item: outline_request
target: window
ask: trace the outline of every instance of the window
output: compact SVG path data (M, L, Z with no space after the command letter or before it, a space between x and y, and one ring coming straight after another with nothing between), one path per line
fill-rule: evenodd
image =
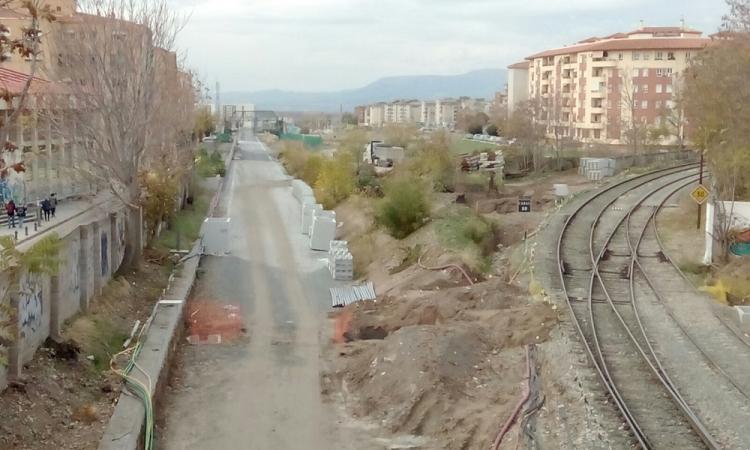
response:
M641 92L645 94L646 93L648 93L649 89L649 88L648 84L644 84L643 86L642 84L642 88Z
M640 56L641 56L640 52L633 52L632 55L632 60L640 60Z
M643 100L641 103L641 109L648 109L648 102L647 100Z
M637 94L638 92L639 94L640 89L640 85L633 85L633 92Z
M618 60L622 61L624 57L624 56L622 52L621 52L619 53L618 54Z
M638 68L634 69L633 70L632 76L634 77L638 77L640 72L640 69L636 69Z
M643 68L641 71L641 75L644 77L648 77L648 70L647 68Z
M663 52L656 52L655 56L655 60L663 60L664 58Z
M639 102L635 101L633 101L632 105L634 110L640 109L639 108Z
M643 60L649 60L650 58L651 53L649 52L644 52L643 55Z
M658 111L659 110L662 108L662 101L658 100L655 103L655 107Z
M672 93L673 91L673 86L671 84L667 84L666 87L666 92L668 93Z
M665 101L665 107L669 109L673 109L674 107L674 102L670 100L666 100L668 101Z
M667 60L672 60L672 61L676 59L675 56L674 52L668 52L667 55Z
M597 129L593 130L594 139L600 139L601 135L601 131L601 130Z
M662 93L662 88L663 88L662 84L657 84L656 87L656 93Z

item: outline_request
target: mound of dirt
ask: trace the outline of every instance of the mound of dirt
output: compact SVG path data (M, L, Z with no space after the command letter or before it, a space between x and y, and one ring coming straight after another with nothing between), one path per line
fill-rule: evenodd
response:
M558 321L557 312L548 304L528 304L522 292L496 279L467 288L463 287L432 291L409 291L399 296L390 296L378 301L350 305L340 313L350 317L350 330L344 335L351 341L335 348L338 355L336 371L330 378L339 382L352 415L375 422L392 434L392 439L409 435L423 436L431 441L429 448L487 448L519 398L524 371L524 345L544 342Z

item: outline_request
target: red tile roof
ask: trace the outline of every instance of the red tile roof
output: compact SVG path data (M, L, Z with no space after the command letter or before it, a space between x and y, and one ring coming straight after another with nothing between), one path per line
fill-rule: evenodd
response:
M25 86L29 79L29 75L24 73L0 67L0 90L5 90L12 95L17 95L22 93ZM38 92L50 86L50 81L37 77L33 77L30 88L30 92Z
M580 44L549 50L532 55L525 59L532 60L538 58L592 51L644 50L656 50L701 49L707 46L711 39L707 38L653 38L637 39L633 38L625 39L616 39L603 40L591 43Z

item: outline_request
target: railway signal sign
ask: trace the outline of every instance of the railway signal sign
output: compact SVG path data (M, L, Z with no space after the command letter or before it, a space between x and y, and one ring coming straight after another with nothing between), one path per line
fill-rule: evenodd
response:
M531 198L527 197L519 197L518 204L518 212L523 213L527 213L531 212L532 207Z
M690 195L698 205L702 205L708 200L710 192L707 188L702 185L698 185L691 193Z

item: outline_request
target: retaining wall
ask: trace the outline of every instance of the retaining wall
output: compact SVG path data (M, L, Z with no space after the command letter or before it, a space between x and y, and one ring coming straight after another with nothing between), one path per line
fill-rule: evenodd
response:
M58 337L65 321L80 311L85 311L93 298L98 295L123 262L125 235L125 210L105 213L87 223L60 229L61 247L59 256L60 262L58 273L51 275L31 275L25 272L20 275L20 292L16 301L9 304L17 304L17 315L18 339L9 352L9 363L7 367L0 366L0 391L6 387L8 375L21 375L23 365L32 359L36 351L49 336ZM8 287L8 278L0 278L0 293Z

